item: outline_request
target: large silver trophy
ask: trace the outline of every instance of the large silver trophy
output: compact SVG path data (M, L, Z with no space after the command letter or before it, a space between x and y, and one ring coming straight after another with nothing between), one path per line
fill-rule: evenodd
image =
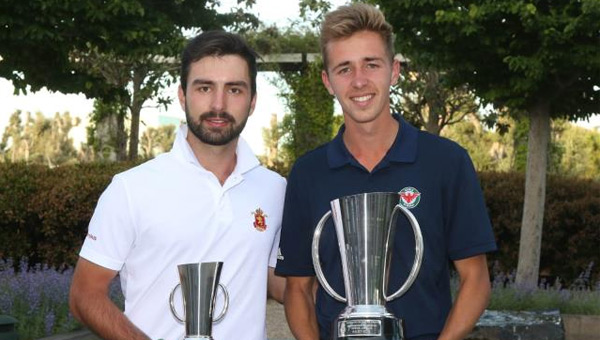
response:
M348 303L346 307L338 317L333 328L333 339L346 339L350 340L367 339L404 340L402 322L386 309L385 303L401 296L408 290L415 280L420 269L423 255L423 240L418 222L409 210L398 204L399 198L398 193L365 193L339 198L331 201L331 210L322 217L314 232L312 247L312 257L317 278L327 293L340 302ZM415 239L415 256L412 268L407 279L397 291L387 297L388 277L392 253L398 211L403 213L411 224ZM332 216L335 227L341 256L346 299L339 295L328 283L321 268L319 256L319 244L322 231L326 221Z
M212 340L212 323L220 321L228 310L229 298L227 290L223 285L219 283L220 275L223 262L205 262L203 263L191 263L178 265L178 269L181 283L176 285L171 292L169 299L172 313L178 321L185 324L185 340L191 340L192 339L197 340L201 339ZM218 286L222 289L224 296L224 302L223 309L219 315L213 321L213 313L216 295ZM176 311L174 301L174 294L178 286L181 288L184 310L184 319L181 318Z

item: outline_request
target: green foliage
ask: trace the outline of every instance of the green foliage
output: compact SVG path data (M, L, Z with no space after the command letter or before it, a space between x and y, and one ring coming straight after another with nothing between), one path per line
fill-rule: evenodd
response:
M485 128L476 115L470 115L467 119L446 128L442 133L443 136L452 140L458 143L468 151L475 167L479 171L509 171L513 169L514 153L512 143L511 134L507 134L501 135Z
M16 328L20 340L28 340L44 338L52 335L71 332L83 328L74 318L69 311L68 300L69 289L73 273L72 267L65 270L56 270L47 266L37 265L29 266L26 261L21 262L14 272L15 265L10 259L6 261L0 261L0 313L15 317L18 321ZM118 278L116 278L110 283L108 295L117 306L122 309L124 300Z
M317 53L320 51L319 44L319 37L317 32L303 28L289 27L282 29L275 26L271 26L259 30L245 32L244 37L253 48L261 55L287 53Z
M125 126L125 118L127 114L127 107L118 98L113 100L101 99L94 100L94 109L90 117L90 124L87 128L87 139L86 160L93 161L110 159L114 155L117 161L124 161L126 158L126 148L127 134Z
M564 290L554 288L544 289L524 290L513 286L505 287L497 286L492 289L492 293L488 309L493 310L534 311L559 309L561 313L566 314L600 315L600 291L584 290L580 291L574 290Z
M65 93L82 92L93 97L115 95L114 88L99 75L76 67L79 60L74 55L96 50L100 53L114 56L145 59L149 56L177 56L184 40L182 29L209 29L226 27L243 28L256 23L256 18L239 11L221 14L216 11L217 0L164 1L160 0L122 0L106 3L94 0L74 1L54 1L50 0L30 1L8 0L0 3L0 52L3 59L0 65L0 76L12 80L16 90L25 91L28 85L34 91L44 87Z
M568 123L564 122L555 122L555 131L554 135L556 147L560 152L560 157L557 162L554 172L566 176L573 177L594 178L600 181L600 131L591 131Z
M0 163L0 185L3 189L0 193L0 258L4 259L11 258L15 259L28 258L31 264L42 263L57 267L74 265L78 250L86 233L88 224L100 194L109 183L113 175L132 166L132 163L100 163L64 166L51 169L46 167L21 163Z
M469 114L475 115L479 109L479 105L472 91L470 91L466 85L451 87L444 81L444 73L431 68L421 67L412 63L401 69L399 81L391 90L392 109L396 112L401 113L403 117L418 127L424 127L428 132L437 135L447 126L460 122Z
M97 200L114 175L133 165L129 163L103 163L65 166L52 169L40 166L20 164L0 164L0 224L0 258L28 258L31 264L42 263L60 267L73 265L84 237ZM600 241L600 182L595 181L551 176L549 180L545 221L546 231L542 245L542 255L541 268L546 275L559 277L568 286L586 267L590 261L600 263L598 248ZM523 194L523 174L486 172L479 174L493 228L499 248L497 252L488 255L491 263L498 262L499 270L507 272L515 268L517 262ZM596 267L591 274L591 283L600 280L600 272ZM564 253L569 254L569 261L564 261Z
M591 180L550 176L548 180L544 224L544 236L541 248L540 270L548 276L559 277L566 284L570 284L579 274L585 270L589 262L600 263L600 254L598 250L600 239L600 182ZM521 217L523 208L524 178L523 173L507 173L485 172L479 174L489 214L498 246L498 251L487 255L491 263L498 261L499 271L508 272L517 267L521 227ZM597 268L592 275L591 283L600 280L600 272ZM569 255L569 261L564 260L565 253Z
M274 123L265 133L265 142L271 150L264 160L266 164L276 171L286 175L293 161L306 152L330 140L334 126L333 109L334 101L323 86L321 78L322 61L318 60L314 62L305 61L292 69L276 69L281 80L275 84L280 88L280 96L284 99L289 112L285 115L282 123ZM309 29L292 27L287 28L283 31L276 27L272 26L256 32L247 32L246 39L262 54L299 53L315 53L319 52L318 34ZM310 6L321 6L325 3L310 1L304 4ZM281 148L276 153L274 148Z
M596 0L549 2L540 2L504 0L458 1L446 0L378 0L389 22L393 23L398 38L396 42L400 51L412 61L446 70L449 81L455 84L469 84L479 97L498 106L528 111L542 102L548 103L550 117L564 117L572 120L577 117L586 117L598 111L600 97L592 89L600 83L600 53L598 32L600 28L600 3Z
M175 139L176 126L172 125L164 125L156 128L150 127L146 129L141 138L140 144L142 151L142 156L147 159L152 158L158 154L166 152L170 150Z
M120 102L131 113L131 126L129 130L129 159L133 160L137 157L138 149L140 111L147 99L160 95L160 90L169 86L176 78L177 66L168 58L178 58L185 43L184 29L219 29L227 27L243 29L256 24L256 18L239 11L223 14L217 12L218 0L197 0L175 1L151 0L122 0L106 3L94 0L58 2L49 0L27 1L10 0L0 3L0 43L0 54L3 59L0 65L0 76L11 80L17 91L26 91L28 85L34 91L45 86L65 93L82 92L89 96ZM170 99L158 98L158 102L168 103ZM117 153L123 155L124 148Z
M289 154L292 159L296 159L305 153L329 141L331 137L333 120L333 100L322 84L321 75L322 66L321 62L308 64L305 69L299 72L291 72L283 73L282 76L289 88L288 92L281 93L291 113L284 117L283 127L284 139L282 148Z
M502 134L486 129L476 117L470 116L470 120L465 120L444 130L442 135L455 141L468 150L476 169L480 171L511 171L524 172L526 167L529 123L527 117L516 119L504 117L498 123L507 126L507 131ZM585 129L563 120L557 120L552 123L552 138L549 151L548 173L559 176L600 180L600 132Z
M0 161L11 162L21 162L43 164L51 167L76 162L77 158L77 153L73 144L73 140L68 136L71 129L79 124L79 118L72 118L68 112L62 114L56 113L53 119L47 118L40 112L37 112L34 118L30 112L25 113L25 119L21 120L22 112L17 110L10 117L9 124L4 131L0 145Z

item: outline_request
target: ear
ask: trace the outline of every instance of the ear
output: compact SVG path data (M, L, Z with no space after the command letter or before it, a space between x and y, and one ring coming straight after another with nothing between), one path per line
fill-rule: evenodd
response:
M183 111L185 111L185 94L181 85L178 88L178 97L180 105Z
M399 78L400 70L401 66L399 61L398 60L394 58L392 64L391 83L391 85L395 85L397 82Z
M322 80L324 85L330 94L331 95L335 95L332 87L329 80L327 71L325 70L323 70L321 74Z

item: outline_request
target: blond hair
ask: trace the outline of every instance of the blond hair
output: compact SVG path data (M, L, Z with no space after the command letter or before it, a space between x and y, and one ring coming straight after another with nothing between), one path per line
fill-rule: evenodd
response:
M371 5L359 3L349 5L341 6L326 15L321 27L320 45L325 70L327 70L327 52L326 47L329 42L349 37L355 33L361 31L371 31L380 35L386 46L386 50L391 62L394 58L393 33L393 27L386 21L382 12L377 8Z

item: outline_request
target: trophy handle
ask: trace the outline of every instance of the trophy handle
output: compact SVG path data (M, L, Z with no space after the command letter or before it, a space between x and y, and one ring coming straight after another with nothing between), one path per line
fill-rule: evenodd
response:
M315 229L313 237L312 248L312 254L313 264L317 278L320 283L324 288L327 292L331 296L338 301L345 303L348 301L335 292L335 291L329 284L324 275L320 264L319 253L319 246L321 234L326 221L331 216L332 212L328 211L321 219L318 223Z
M214 320L213 318L213 322L218 323L225 315L228 309L229 303L229 295L227 290L224 285L219 283L219 287L222 291L224 295L224 303L223 308L220 314ZM215 293L214 300L216 300L216 295ZM214 302L213 300L213 304L214 306Z
M185 322L177 313L175 308L174 299L174 294L177 288L180 287L180 283L178 283L173 289L170 294L169 300L170 304L170 308L173 315L180 323L184 323Z
M387 302L391 301L403 295L411 286L414 282L419 272L421 266L423 255L423 238L419 224L414 215L407 209L399 204L394 209L392 215L397 214L398 209L405 214L412 227L415 238L415 258L409 276L402 286L394 293L388 297L385 294L387 290L387 285L384 289L384 297ZM393 217L389 223L395 223L395 219ZM387 280L384 279L384 285ZM394 240L390 240L391 243Z

